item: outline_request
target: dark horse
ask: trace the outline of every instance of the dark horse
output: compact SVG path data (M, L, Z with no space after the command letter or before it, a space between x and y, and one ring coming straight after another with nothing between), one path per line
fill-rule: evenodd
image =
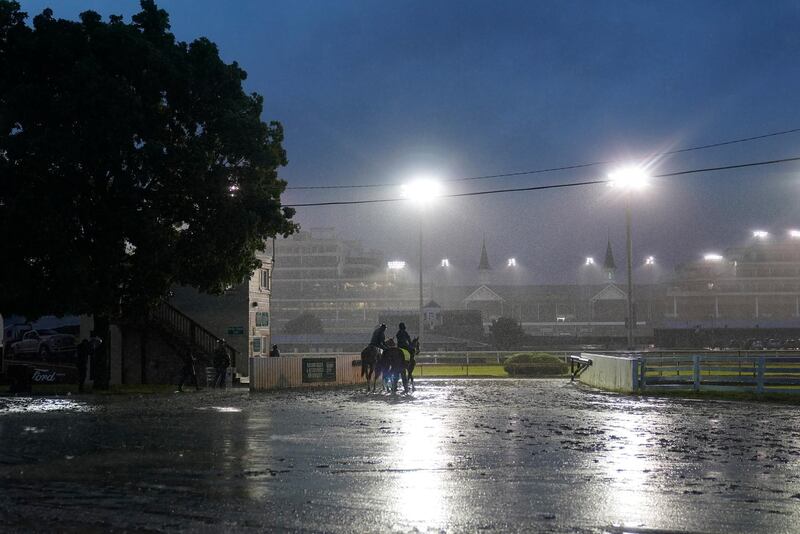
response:
M387 348L383 354L379 364L383 369L384 387L387 389L391 388L391 392L396 392L398 381L402 379L404 391L408 393L408 386L410 381L413 389L413 371L416 365L415 357L419 350L419 342L418 338L414 338L411 345L410 356L408 361L405 360L405 353L399 348L395 347Z
M368 345L361 353L361 376L366 377L367 385L367 391L374 391L377 380L380 374L380 371L377 367L381 352L379 348L373 345ZM370 389L370 382L372 379L372 386Z

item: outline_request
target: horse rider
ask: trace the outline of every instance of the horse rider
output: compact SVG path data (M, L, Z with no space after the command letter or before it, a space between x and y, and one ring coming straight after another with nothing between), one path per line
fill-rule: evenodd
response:
M381 351L386 349L386 341L385 336L386 324L381 323L373 332L369 345L374 346L381 350Z
M397 347L408 351L409 357L413 356L412 351L412 341L410 336L406 329L406 325L401 321L399 324L399 329L395 337L397 341Z

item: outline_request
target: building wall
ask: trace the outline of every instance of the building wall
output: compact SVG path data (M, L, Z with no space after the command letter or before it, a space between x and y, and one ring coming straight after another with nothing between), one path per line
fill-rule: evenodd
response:
M679 267L667 290L664 309L666 317L674 321L721 322L728 320L751 320L753 324L765 321L798 318L800 314L800 239L751 242L748 246L729 248L721 259L694 261Z
M248 358L254 355L268 354L270 343L270 294L272 267L271 252L256 254L262 263L262 267L256 270L248 282L234 287L220 295L209 295L187 287L175 287L170 303L217 337L225 339L237 352L236 372L245 377L249 371Z

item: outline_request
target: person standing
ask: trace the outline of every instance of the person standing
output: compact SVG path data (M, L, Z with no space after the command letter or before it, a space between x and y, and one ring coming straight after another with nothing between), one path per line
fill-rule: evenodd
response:
M270 357L280 357L280 353L277 345L273 345L272 348L272 349L269 354Z
M214 382L214 387L225 388L226 384L226 373L230 363L230 357L225 347L225 343L224 339L219 339L217 342L217 347L214 353L213 364L216 371L216 374Z
M91 348L90 352L91 372L93 380L93 388L99 390L109 390L108 364L106 357L105 345L102 339L95 334L92 330L89 342Z
M190 350L186 359L181 373L181 377L178 386L178 392L183 392L182 388L185 383L194 384L196 391L199 391L199 387L196 374L196 366L197 359Z
M92 348L90 342L84 338L77 347L76 354L76 362L78 389L79 393L83 393L87 367Z

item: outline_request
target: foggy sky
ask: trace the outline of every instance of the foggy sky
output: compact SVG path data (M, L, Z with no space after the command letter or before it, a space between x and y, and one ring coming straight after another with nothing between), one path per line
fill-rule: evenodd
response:
M800 86L800 5L796 2L652 2L326 1L241 1L183 0L157 2L170 13L173 33L183 41L205 35L217 43L226 62L236 60L250 74L245 88L265 96L264 120L280 120L285 126L289 166L280 172L290 185L394 183L424 171L447 179L607 160L642 161L657 152L800 127L797 93ZM431 268L444 256L464 270L476 269L483 235L495 266L515 256L528 280L537 283L574 282L587 254L602 262L609 233L620 269L624 266L624 219L621 200L604 185L583 188L441 200L425 215L425 256ZM755 227L783 234L788 227L800 227L798 163L658 180L634 201L634 262L653 254L665 272L708 251L743 244ZM341 237L358 238L396 258L416 264L417 212L404 203L299 209L296 219L304 228L336 227ZM772 139L673 156L657 162L655 173L800 155L800 133ZM610 169L597 168L448 185L448 193L602 178ZM41 2L20 2L32 16L50 5L58 18L74 18L85 9L124 15L127 21L138 9L137 1L79 1ZM394 187L330 192L288 191L284 204L399 196Z

